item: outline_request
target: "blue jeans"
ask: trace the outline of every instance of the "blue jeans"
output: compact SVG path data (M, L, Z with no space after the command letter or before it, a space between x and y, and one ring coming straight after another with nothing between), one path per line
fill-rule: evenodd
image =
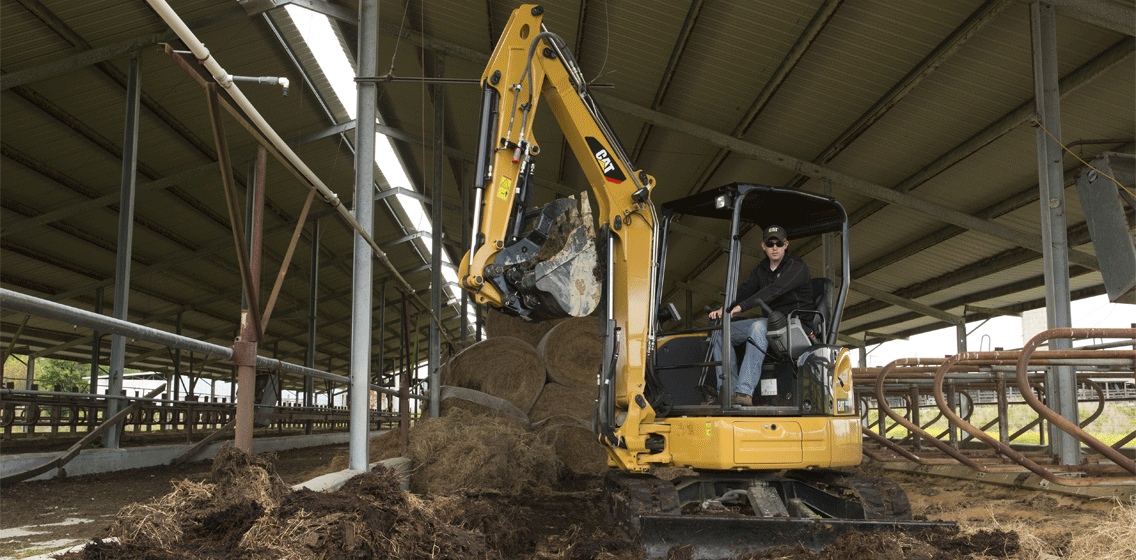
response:
M731 322L730 336L732 345L747 343L745 355L740 365L735 360L732 366L732 381L734 392L753 396L761 377L762 367L768 346L767 333L767 318L756 318L754 319L744 319ZM719 362L722 358L721 331L717 331L711 338L712 359ZM717 367L719 379L723 379L720 365Z

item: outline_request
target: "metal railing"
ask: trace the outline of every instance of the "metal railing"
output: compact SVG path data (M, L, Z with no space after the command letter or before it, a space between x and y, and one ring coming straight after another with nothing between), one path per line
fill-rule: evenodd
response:
M1135 480L1136 468L1131 443L1136 440L1136 425L1112 425L1108 430L1121 430L1104 443L1093 434L1104 430L1094 428L1108 402L1135 401L1136 352L1130 348L1136 329L1055 329L1041 333L1021 350L963 353L941 359L898 359L881 368L855 368L857 406L861 415L866 454L880 461L909 461L925 466L959 464L982 473L1029 471L1050 483L1067 486L1079 486ZM1058 365L1075 368L1078 400L1096 407L1083 421L1071 422L1046 406L1046 368ZM1114 349L1118 344L1060 350L1036 350L1039 345L1051 338L1129 338L1126 350ZM1074 438L1083 448L1080 464L1059 464L1053 441L1045 435L1056 429ZM992 401L996 408L995 416L979 426L974 413L979 405ZM1037 442L1023 443L1030 433L1037 433ZM1011 434L1011 415L1019 425Z

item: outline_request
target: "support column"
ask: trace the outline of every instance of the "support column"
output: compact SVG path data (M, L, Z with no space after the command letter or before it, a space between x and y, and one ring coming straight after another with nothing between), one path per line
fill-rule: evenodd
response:
M103 334L100 331L96 330L92 332L90 377L89 388L89 393L93 395L98 395L98 385L99 365L101 357L101 342ZM94 313L102 315L103 311L103 287L96 288Z
M385 364L385 335L386 315L387 293L387 284L384 280L380 287L379 293L380 293L378 341L379 346L378 351L378 368L377 377L379 386L385 386L383 380L383 376ZM393 400L390 395L386 395L386 399L388 404L388 410L393 410L392 402ZM377 401L379 409L382 409L381 403L384 395L380 394Z
M316 348L319 270L320 245L321 241L320 219L312 222L309 285L308 348L305 366L315 369ZM304 406L308 408L313 407L314 378L305 376L304 389ZM305 425L305 434L310 435L313 429L312 420L306 420Z
M248 212L246 235L250 276L249 289L244 293L239 335L233 346L234 351L233 362L237 369L235 447L251 453L256 409L256 357L262 334L257 329L251 315L259 310L259 293L262 247L262 230L265 190L266 152L264 146L258 146L255 167L251 170L246 201Z
M1036 1L1030 3L1030 13L1035 95L1039 125L1036 133L1046 296L1047 328L1071 328L1068 246L1063 173L1063 153L1060 145L1061 129L1054 6ZM1050 406L1073 424L1078 424L1075 371L1071 366L1058 366L1047 369L1046 390ZM1080 464L1080 445L1072 436L1050 426L1051 448L1062 465ZM1071 349L1070 339L1054 339L1048 343L1051 350Z
M136 188L138 138L140 107L140 67L139 54L136 50L131 56L128 77L119 210L118 247L116 258L115 290L113 318L128 321L130 274L132 255L134 201ZM113 396L122 396L123 371L125 359L125 336L112 335L110 363L107 394L111 396L107 401L107 419L126 406ZM105 449L117 449L120 445L122 424L117 424L107 431L103 441Z
M25 386L25 390L34 390L35 382L35 355L29 351L27 358L27 369Z
M181 358L180 349L175 349L173 357L174 376L173 391L173 400L180 400L181 374ZM183 313L179 311L176 316L175 331L179 336L182 335L182 326Z
M433 158L433 195L432 214L430 306L434 317L441 318L442 292L442 247L443 225L442 221L443 191L442 186L443 178L444 122L445 87L440 84L434 84L434 135ZM430 320L429 331L427 381L430 399L429 410L429 417L435 418L440 415L440 329L440 325L434 320ZM439 51L435 56L435 77L444 76L444 57Z
M350 366L351 387L349 413L349 469L368 471L369 385L370 379L372 276L372 249L359 232L354 232ZM357 83L357 112L354 208L355 219L369 236L373 231L373 215L377 86L373 83ZM377 65L378 0L360 0L359 5L359 33L357 49L358 76L375 76Z
M406 293L402 295L400 326L400 351L399 390L399 422L401 449L404 457L408 448L408 437L410 418L409 391L411 376L410 343L409 339L411 330L409 320L409 311Z
M473 188L471 183L472 175L464 163L460 181L463 186L462 191L463 204L461 206L461 241L462 247L470 247L469 235L471 230L469 210L473 203L470 199ZM463 288L460 292L460 303L461 309L460 316L461 342L467 341L469 326L468 320L469 308L469 292Z

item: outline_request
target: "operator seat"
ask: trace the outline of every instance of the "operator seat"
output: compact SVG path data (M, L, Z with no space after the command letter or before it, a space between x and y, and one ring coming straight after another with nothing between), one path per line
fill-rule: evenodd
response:
M810 323L814 332L819 340L824 340L831 328L833 308L832 302L834 287L832 280L825 278L811 278L810 285L813 296L813 302L812 309L817 312Z

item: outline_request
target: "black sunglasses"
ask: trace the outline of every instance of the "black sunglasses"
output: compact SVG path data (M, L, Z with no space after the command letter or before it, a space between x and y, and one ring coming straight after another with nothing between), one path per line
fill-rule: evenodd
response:
M785 242L778 240L770 240L765 242L765 246L770 248L777 247L783 247L785 244Z

